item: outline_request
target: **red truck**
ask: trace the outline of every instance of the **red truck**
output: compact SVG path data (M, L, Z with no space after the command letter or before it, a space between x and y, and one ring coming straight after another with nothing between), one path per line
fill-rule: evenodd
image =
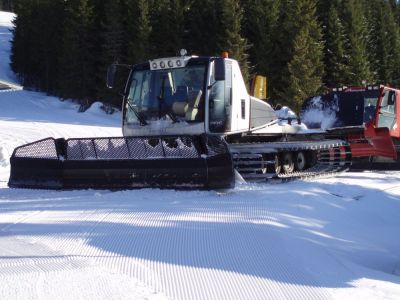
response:
M398 108L400 104L400 90L383 85L378 87L348 87L332 89L329 93L307 99L303 105L301 115L302 121L310 128L322 128L331 136L337 138L345 139L350 143L353 160L353 168L361 168L400 169L400 160L398 159L400 147L400 109Z

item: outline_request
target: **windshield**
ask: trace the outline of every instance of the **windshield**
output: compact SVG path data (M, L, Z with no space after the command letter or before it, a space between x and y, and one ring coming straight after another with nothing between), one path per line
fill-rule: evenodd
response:
M125 109L126 111L124 119L125 123L130 123L132 124L139 123L145 126L148 121L163 119L170 119L174 122L185 121L192 122L204 120L204 112L203 108L204 98L205 75L206 69L206 65L190 65L183 68L168 69L162 70L135 70L131 77Z

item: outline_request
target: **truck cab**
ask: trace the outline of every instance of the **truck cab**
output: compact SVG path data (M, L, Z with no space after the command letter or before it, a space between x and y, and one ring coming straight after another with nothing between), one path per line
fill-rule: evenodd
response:
M214 57L181 56L156 59L140 64L132 66L124 93L123 110L123 136L132 136L199 134L205 133L219 135L227 135L248 132L253 129L269 123L276 119L275 112L268 104L249 95L237 61L229 58Z

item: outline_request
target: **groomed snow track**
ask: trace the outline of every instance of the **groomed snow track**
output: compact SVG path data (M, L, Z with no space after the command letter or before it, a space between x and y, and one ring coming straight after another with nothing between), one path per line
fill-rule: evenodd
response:
M217 197L209 192L183 192L165 191L163 196L157 191L142 191L138 197L132 192L100 193L95 191L79 192L64 192L24 191L11 189L5 193L14 199L15 205L24 207L24 214L7 214L8 224L1 224L0 231L5 236L2 240L6 248L0 249L9 259L0 263L0 280L16 274L14 286L23 286L22 280L28 281L35 300L47 292L46 299L51 299L50 295L56 295L58 299L72 299L57 291L52 290L50 285L55 277L64 278L61 274L71 274L68 280L64 279L65 290L71 295L77 292L76 282L82 274L86 274L86 286L96 286L95 280L103 280L112 274L134 278L144 285L154 288L155 292L165 294L168 298L186 300L233 299L331 299L329 292L319 284L318 276L309 272L296 258L296 253L289 248L274 225L278 217L278 211L268 209L264 199L246 199L228 194ZM114 287L104 283L97 283L99 296L104 298L105 289ZM43 200L27 204L25 200L33 197ZM80 297L88 296L82 289ZM105 278L95 272L104 272ZM8 236L12 242L6 242ZM121 290L125 286L122 280Z

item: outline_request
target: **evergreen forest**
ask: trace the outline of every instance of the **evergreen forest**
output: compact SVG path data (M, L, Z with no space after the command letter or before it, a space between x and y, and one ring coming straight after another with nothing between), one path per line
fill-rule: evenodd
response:
M114 62L133 64L160 57L176 56L183 47L192 55L220 55L222 51L229 51L231 57L239 61L245 78L249 81L257 73L268 77L268 95L271 100L285 104L297 110L305 98L322 92L327 88L344 85L381 84L397 85L400 79L400 4L395 0L13 0L2 0L0 4L3 9L13 10L17 15L12 43L11 66L24 86L64 98L70 98L90 102L100 99L118 107L121 102L120 96L106 89L105 81L107 66Z

